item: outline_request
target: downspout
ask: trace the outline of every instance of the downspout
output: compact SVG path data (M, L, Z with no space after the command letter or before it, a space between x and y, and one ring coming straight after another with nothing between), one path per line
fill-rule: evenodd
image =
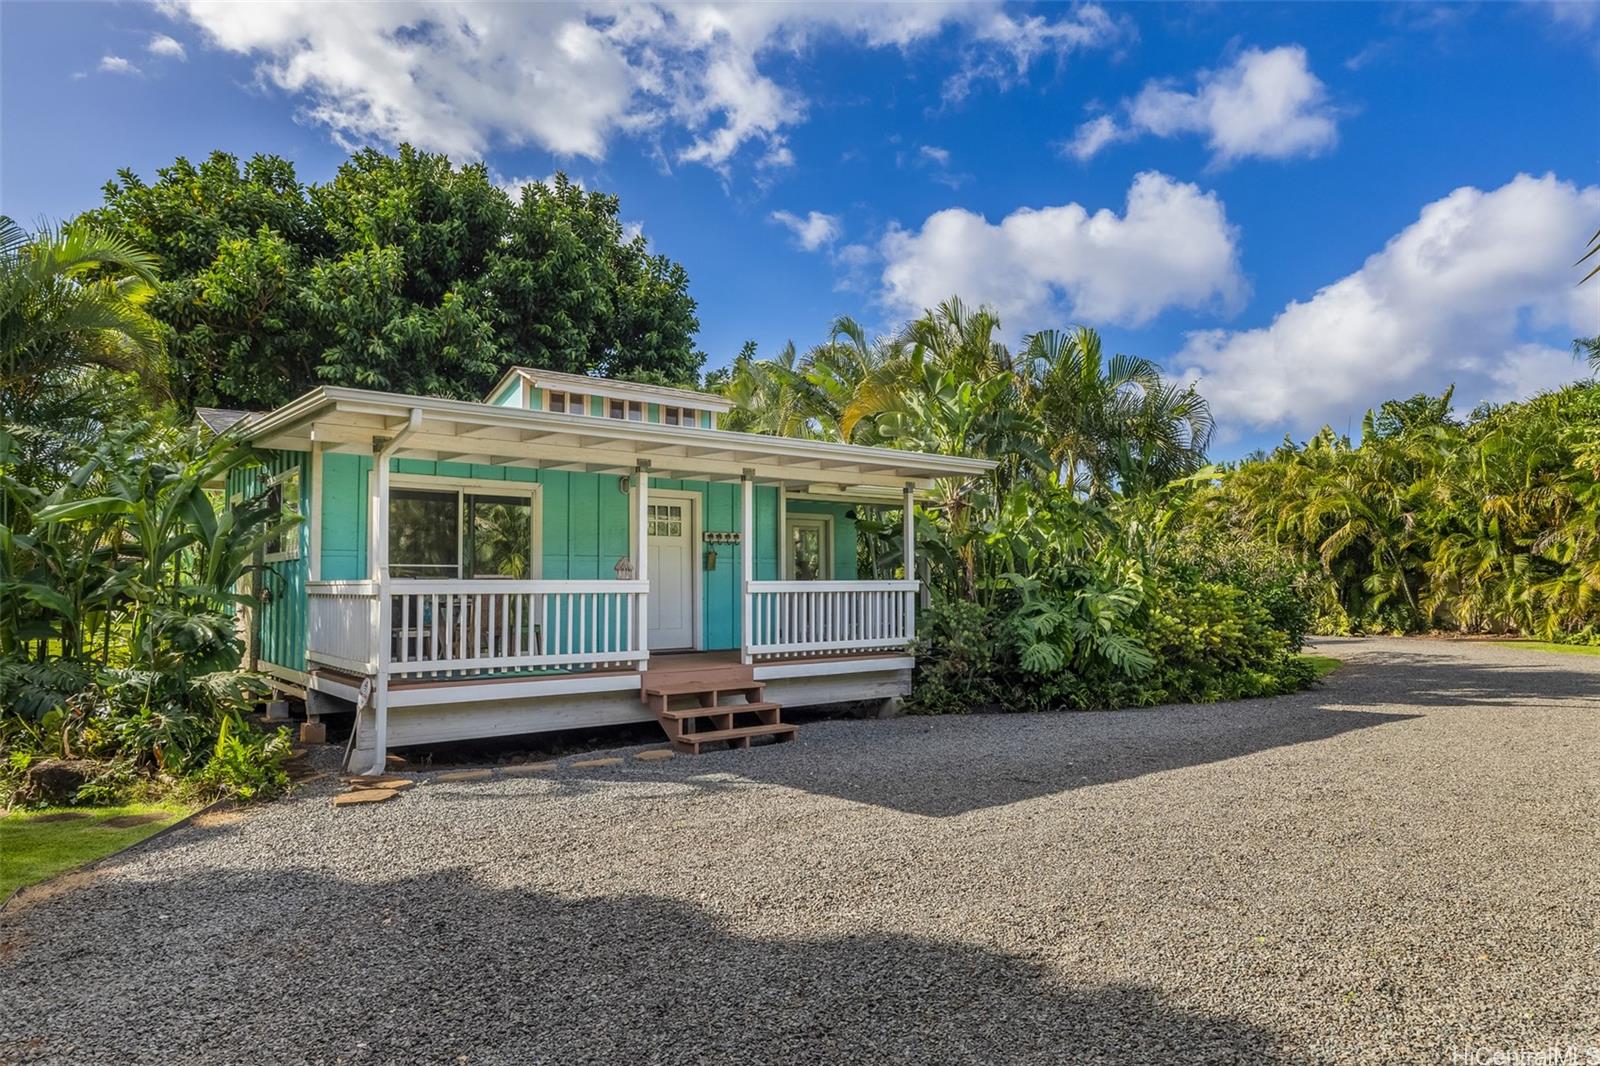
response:
M412 407L406 425L375 450L369 526L369 570L376 597L375 652L375 672L372 695L374 715L374 760L366 774L377 775L385 772L387 751L388 673L392 653L390 640L392 609L389 593L388 558L389 462L406 440L421 427L422 409Z

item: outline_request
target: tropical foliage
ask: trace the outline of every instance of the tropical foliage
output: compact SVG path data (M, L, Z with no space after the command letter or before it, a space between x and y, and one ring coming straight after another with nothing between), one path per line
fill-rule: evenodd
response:
M454 167L446 157L402 147L395 156L368 149L354 154L327 184L301 183L289 161L259 155L244 164L220 151L198 165L180 157L148 184L127 170L105 186L105 204L83 218L113 238L146 249L161 272L147 305L171 361L171 390L184 411L196 405L271 408L317 385L340 385L478 400L510 364L677 384L696 381L704 356L693 343L698 324L684 269L624 230L616 196L588 191L559 174L550 184L528 182L512 197L494 184L485 165Z
M1245 568L1224 553L1199 553L1178 534L1187 500L1198 492L1212 423L1206 404L1193 388L1173 384L1149 361L1121 354L1106 358L1098 334L1087 328L1032 334L1015 355L1001 341L996 314L951 299L885 338L871 340L848 318L834 322L827 340L801 355L791 343L775 359L760 360L750 345L715 383L739 404L730 421L737 428L995 459L998 467L988 477L942 480L917 516L917 557L935 600L926 620L915 703L923 711L1097 707L1276 693L1307 684L1311 671L1294 656L1305 628L1292 565ZM861 565L867 577L903 572L899 521L865 515Z
M223 511L210 491L231 471L256 462L250 450L144 419L127 399L160 387L162 350L158 331L145 309L157 277L147 257L85 223L28 237L1 219L5 239L0 271L6 399L0 414L0 713L0 737L7 751L5 775L12 784L39 757L106 759L106 771L86 786L99 799L152 774L200 779L212 792L253 793L281 786L285 741L251 731L241 716L262 691L258 681L241 672L235 589L259 546L291 520L255 500Z
M1195 520L1249 544L1259 553L1278 553L1318 576L1313 592L1324 628L1334 631L1414 631L1433 628L1581 639L1600 627L1600 386L1590 382L1543 394L1523 403L1481 407L1462 420L1451 415L1450 394L1387 402L1365 419L1359 444L1326 428L1303 445L1287 442L1271 453L1240 464L1197 501Z

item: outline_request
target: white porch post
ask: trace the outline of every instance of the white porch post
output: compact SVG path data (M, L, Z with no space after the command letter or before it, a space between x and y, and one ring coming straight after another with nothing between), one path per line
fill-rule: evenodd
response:
M374 718L374 759L366 774L381 774L386 770L388 691L389 669L392 652L391 620L392 606L389 591L388 566L390 474L390 460L405 439L421 426L422 410L413 407L406 425L384 443L375 442L372 476L369 480L369 541L368 548L369 578L375 593L371 613L373 627L373 668L372 703Z
M321 559L323 492L324 442L315 438L314 429L310 457L310 483L303 491L307 493L308 503L309 543L308 580L316 581L321 579Z
M648 583L648 564L649 466L648 461L641 461L635 473L635 511L630 548L636 580ZM648 666L648 588L637 597L637 640L640 653L638 668L642 673Z
M746 665L754 661L751 651L752 635L752 596L750 584L754 579L754 535L753 520L754 512L753 471L745 468L741 477L741 503L742 511L740 532L741 558L741 662Z
M906 580L916 580L914 493L915 483L907 482L904 487L903 496L904 505L903 522L903 557L905 576ZM904 609L906 617L906 637L908 646L915 638L915 614L918 591L909 590L904 593Z

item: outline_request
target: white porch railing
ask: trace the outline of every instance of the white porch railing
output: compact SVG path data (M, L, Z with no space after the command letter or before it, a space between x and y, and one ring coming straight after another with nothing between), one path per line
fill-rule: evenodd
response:
M307 658L321 664L358 675L372 674L376 669L377 643L375 638L379 625L376 583L369 581L312 581L307 583L308 601L307 628Z
M887 581L747 581L745 589L749 639L745 654L753 659L847 651L896 650L906 648L915 638L915 602L920 583L914 580Z
M493 579L445 580L393 579L386 585L390 599L388 674L397 677L442 674L455 677L478 676L541 668L587 669L635 666L648 655L640 624L640 605L649 583L637 581L534 581ZM348 670L356 666L360 627L367 635L378 632L376 598L371 583L327 583L311 583L308 659ZM377 656L375 644L367 644L364 670L373 673ZM356 596L355 586L364 587L364 597Z

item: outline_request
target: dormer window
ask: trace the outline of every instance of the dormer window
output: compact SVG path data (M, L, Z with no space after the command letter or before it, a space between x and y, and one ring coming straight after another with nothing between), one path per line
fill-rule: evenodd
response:
M553 390L547 390L548 404L548 410L553 413L562 413L578 415L584 415L588 414L587 399L583 394Z
M645 413L645 404L641 401L625 401L613 398L609 403L609 417L620 420L643 421Z
M692 408L673 406L664 406L663 411L663 423L672 426L686 426L693 427L698 425L698 412Z

